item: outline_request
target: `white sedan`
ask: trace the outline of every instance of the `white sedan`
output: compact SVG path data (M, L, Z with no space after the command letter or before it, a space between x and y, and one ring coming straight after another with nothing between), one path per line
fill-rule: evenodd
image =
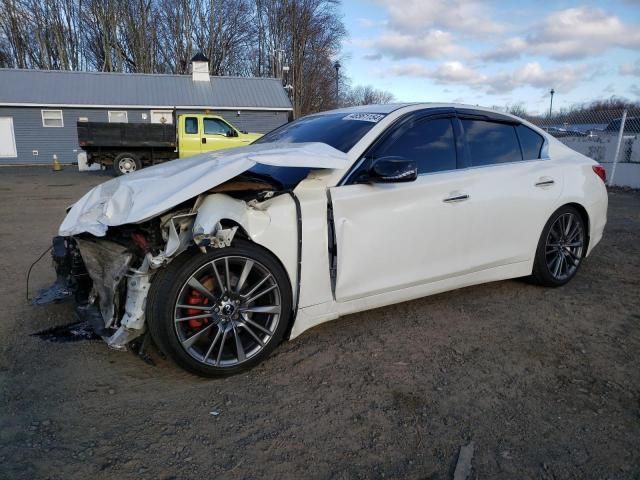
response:
M161 350L181 366L200 375L217 376L242 372L266 358L283 338L294 338L313 326L345 315L470 285L517 277L528 277L545 286L557 287L570 281L601 238L606 221L607 201L604 168L521 118L481 108L447 104L401 104L349 108L308 116L278 128L248 147L169 162L109 181L90 191L70 209L54 242L53 255L59 280L50 290L42 291L37 304L75 296L78 312L111 347L122 348L147 332Z

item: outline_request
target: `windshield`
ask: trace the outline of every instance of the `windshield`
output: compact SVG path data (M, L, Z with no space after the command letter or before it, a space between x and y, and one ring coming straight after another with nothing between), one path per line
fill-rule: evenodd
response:
M342 152L346 153L379 121L384 118L385 114L373 113L346 113L330 113L305 117L283 126L265 135L253 143L294 143L317 142L325 143Z

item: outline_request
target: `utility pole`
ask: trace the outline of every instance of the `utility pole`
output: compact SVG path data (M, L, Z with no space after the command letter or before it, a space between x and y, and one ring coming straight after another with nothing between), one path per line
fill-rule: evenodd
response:
M550 103L549 114L549 118L551 118L552 113L553 97L555 92L553 88L550 91Z
M339 105L339 70L341 67L341 65L339 61L334 62L334 67L336 71L336 94L335 92L336 97L335 99L337 108Z

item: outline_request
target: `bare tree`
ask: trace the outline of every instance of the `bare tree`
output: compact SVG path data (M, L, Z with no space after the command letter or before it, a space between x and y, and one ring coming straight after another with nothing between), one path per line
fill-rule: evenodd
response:
M161 0L159 7L159 13L158 34L160 47L159 52L159 70L165 73L184 74L188 72L189 66L189 61L195 53L196 48L193 37L194 27L194 16L195 8L193 0Z
M346 106L366 105L375 104L384 104L393 102L395 98L393 94L387 91L375 89L374 87L368 85L366 86L357 86L351 89L348 89L343 96L342 103Z
M25 28L29 23L28 10L22 1L14 0L0 0L0 28L4 35L12 60L11 65L20 68L28 68L32 66L29 60L30 55L29 50L30 39L28 37L29 31Z
M338 55L346 32L339 13L340 0L0 0L0 65L8 67L117 72L170 73L183 74L188 72L190 58L200 50L210 59L210 72L215 75L246 75L283 77L284 65L290 66L288 82L292 85L296 116L333 107L335 103L335 76L333 61Z

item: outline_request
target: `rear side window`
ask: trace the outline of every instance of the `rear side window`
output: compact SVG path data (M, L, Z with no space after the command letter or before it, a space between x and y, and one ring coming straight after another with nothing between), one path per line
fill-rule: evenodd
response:
M540 159L540 157L542 146L544 141L543 137L531 129L523 125L517 125L516 130L520 143L524 160Z
M185 133L188 134L197 134L198 132L198 122L197 118L193 117L187 117L185 120Z
M472 166L480 166L521 161L522 156L515 129L513 125L479 120L475 120L461 119L464 130L466 141L470 153Z
M400 157L417 162L418 173L431 173L456 169L456 153L455 140L452 123L448 117L440 119L426 119L411 121L392 133L375 151L374 158L389 157Z

